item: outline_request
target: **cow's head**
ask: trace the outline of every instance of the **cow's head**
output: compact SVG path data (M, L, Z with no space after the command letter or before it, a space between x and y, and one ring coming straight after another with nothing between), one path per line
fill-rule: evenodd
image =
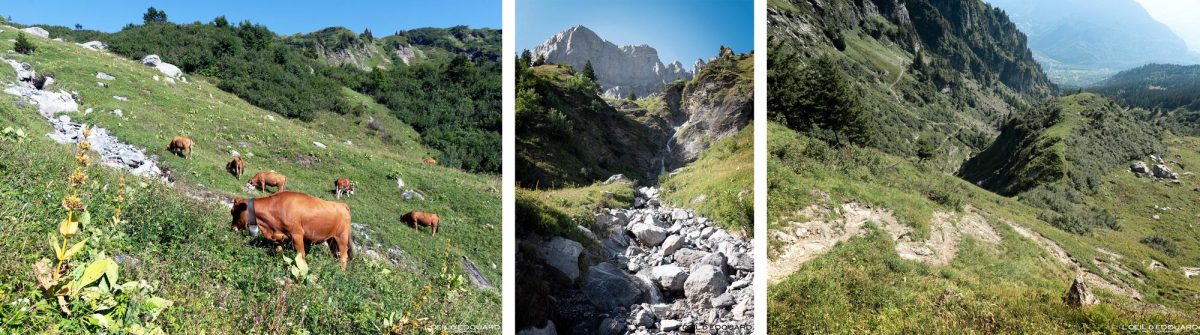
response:
M247 201L239 196L233 199L231 211L231 226L234 231L244 230L248 230L248 218L245 212L247 211L248 207Z

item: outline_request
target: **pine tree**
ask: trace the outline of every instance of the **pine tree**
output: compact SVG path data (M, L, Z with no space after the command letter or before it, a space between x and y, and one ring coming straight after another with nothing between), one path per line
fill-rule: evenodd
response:
M635 101L639 98L638 97L635 92L631 91L630 92L627 97L628 100Z
M802 131L822 130L832 134L831 142L837 145L848 143L864 144L869 142L872 134L871 127L872 123L845 75L840 69L836 61L828 57L818 58L806 66L802 66L798 57L779 46L773 46L773 57L769 58L768 73L768 108L770 117L775 121L783 123L790 128Z
M364 39L365 39L369 42L373 42L374 40L373 34L369 28L368 28L363 31L362 35Z
M229 23L226 17L224 16L219 16L215 18L213 22L215 26L221 28L228 27Z
M590 59L586 61L583 71L583 74L592 81L596 83L597 79L594 69L590 60Z
M83 28L83 26L81 24L77 23L78 24L74 24L76 25L74 26L76 30L82 30Z
M545 65L546 64L546 60L544 56L540 55L539 55L532 65L536 67L537 66Z
M524 49L520 56L520 60L525 66L529 66L531 65L533 61L532 54L529 49Z
M14 45L14 50L19 53L28 55L34 53L37 47L27 38L23 32L19 32Z
M158 10L154 7L149 7L143 16L144 24L163 23L167 23L167 14L163 10Z

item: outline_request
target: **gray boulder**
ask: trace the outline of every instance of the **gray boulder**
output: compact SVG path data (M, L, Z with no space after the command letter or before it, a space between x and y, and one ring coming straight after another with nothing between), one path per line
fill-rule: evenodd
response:
M538 255L549 265L563 274L573 282L580 276L580 272L578 264L579 257L584 247L578 242L568 239L556 236L546 243L542 244L538 249Z
M656 226L643 223L633 225L630 229L639 242L640 242L644 245L652 247L660 245L666 238L667 231L663 228Z
M699 265L688 277L684 286L684 295L690 299L705 298L721 294L725 291L729 284L727 276L714 266L708 265Z
M1098 303L1098 299L1094 296L1081 276L1076 276L1072 285L1064 298L1067 305L1078 308L1090 306Z
M107 50L107 45L102 42L98 41L92 41L88 42L79 44L80 46L90 50L96 51L100 51Z
M1144 162L1139 160L1140 161L1136 161L1130 165L1130 170L1137 175L1146 175L1150 174L1150 170L1148 166Z
M673 264L655 266L651 271L651 273L656 282L665 290L676 291L682 290L687 279L688 275L683 268Z
M99 72L96 74L96 78L106 80L114 80L117 79L113 76L103 72Z
M621 269L610 263L606 262L590 267L582 288L584 294L590 303L599 308L606 310L611 310L620 307L626 307L636 302L642 293L639 287Z
M164 74L170 77L177 77L181 75L182 71L174 65L162 61L160 57L152 54L144 57L141 61L142 64L147 66L154 67Z
M667 237L662 244L662 248L661 250L662 256L667 256L671 255L680 249L683 245L683 239L680 235L676 234Z
M1177 173L1172 172L1169 168L1162 164L1156 164L1153 168L1153 175L1158 178L1167 179L1178 179L1179 177Z
M689 268L703 258L709 255L709 253L688 248L681 248L675 252L673 256L676 263L681 266Z
M40 27L29 27L20 30L31 35L38 36L44 38L49 38L50 36L48 31Z

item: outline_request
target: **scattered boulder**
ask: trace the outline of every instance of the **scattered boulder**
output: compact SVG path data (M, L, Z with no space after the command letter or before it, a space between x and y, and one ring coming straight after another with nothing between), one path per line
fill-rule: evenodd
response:
M723 293L729 284L726 275L716 267L711 265L704 264L697 266L695 270L688 276L684 286L684 292L685 296L691 299L702 298L706 298Z
M1130 165L1130 170L1137 176L1149 175L1150 171L1149 167L1142 161L1138 160L1140 161L1136 161Z
M1158 164L1166 164L1165 162L1160 156L1156 155L1150 155L1150 159L1151 159L1153 163Z
M315 146L322 149L326 149L327 147L326 145L320 142L314 141L313 144Z
M688 277L688 274L684 272L684 269L674 264L668 264L655 267L650 271L656 281L662 289L670 291L678 291L684 289L684 285Z
M678 250L683 246L683 237L677 234L675 234L667 237L662 244L661 252L662 256L670 256Z
M163 62L159 56L152 54L144 57L141 61L142 64L147 66L154 67L167 76L172 77L179 77L183 72L176 66L169 63Z
M617 174L611 176L602 183L606 185L622 180L626 179L624 175L622 174Z
M556 236L549 241L541 244L538 248L538 254L544 262L560 272L573 282L579 278L580 274L578 263L579 257L583 250L583 246L578 242L568 239Z
M631 305L642 295L640 288L622 270L611 263L605 262L590 267L582 288L584 294L590 303L599 308L610 310Z
M632 226L630 230L638 240L640 242L644 245L653 247L661 244L666 238L667 231L660 227L643 223L639 223Z
M96 75L96 78L104 80L109 80L109 81L117 79L115 77L106 73L102 72L98 72Z
M48 31L40 27L28 27L20 30L28 34L44 38L49 38L50 36Z
M1075 278L1073 283L1064 299L1067 305L1078 308L1087 307L1098 303L1098 298L1095 297L1088 287L1082 276L1077 275Z
M1153 168L1153 175L1158 178L1165 179L1170 179L1175 180L1179 179L1179 175L1173 172L1166 166L1162 164L1156 164Z
M98 41L89 41L89 42L78 44L83 48L95 51L103 51L107 50L107 45L102 42Z

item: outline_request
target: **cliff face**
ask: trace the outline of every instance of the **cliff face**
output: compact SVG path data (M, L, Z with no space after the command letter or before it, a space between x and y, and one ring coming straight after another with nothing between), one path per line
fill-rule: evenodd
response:
M750 123L753 113L753 55L741 55L723 54L713 62L702 68L694 80L674 89L680 90L679 113L685 117L684 123L676 125L678 130L672 137L672 145L666 154L666 170L673 170L693 161L714 142L734 134Z
M591 30L583 26L575 26L560 32L532 50L534 57L543 57L549 63L570 65L577 70L582 70L586 63L590 60L604 95L608 97L626 97L630 92L642 97L658 93L665 84L680 80L690 80L693 74L685 68L679 60L665 65L659 58L656 49L647 45L618 46L603 39Z

